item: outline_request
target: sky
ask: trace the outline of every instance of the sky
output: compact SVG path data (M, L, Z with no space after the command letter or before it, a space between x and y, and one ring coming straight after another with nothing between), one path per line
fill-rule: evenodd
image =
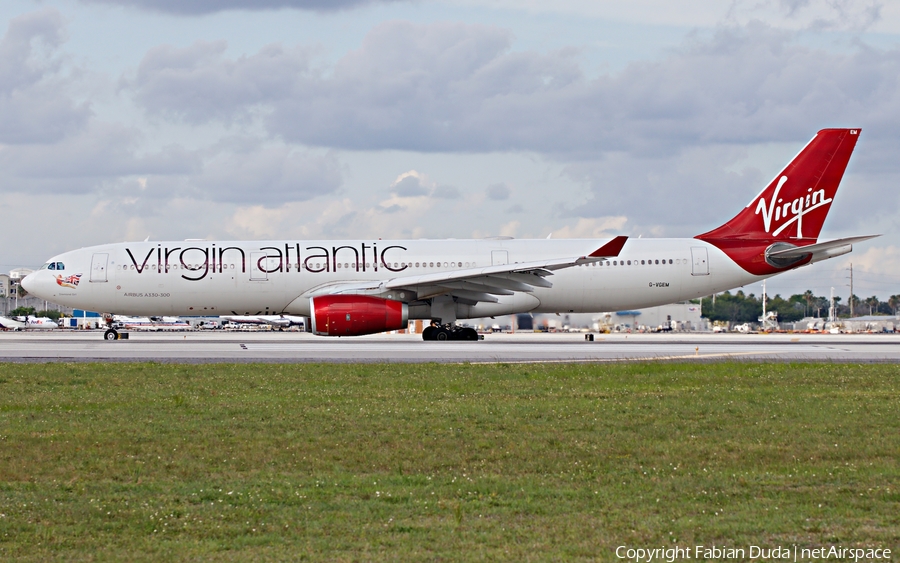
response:
M900 291L900 7L885 0L639 0L628 2L595 0L149 0L3 0L0 9L0 157L0 211L7 235L0 258L0 270L38 266L55 253L102 243L139 240L268 239L551 237L691 237L722 224L745 206L822 127L860 127L861 137L821 237L884 234L855 248L853 253L771 279L768 293L849 294L849 266L853 264L855 294L885 298Z

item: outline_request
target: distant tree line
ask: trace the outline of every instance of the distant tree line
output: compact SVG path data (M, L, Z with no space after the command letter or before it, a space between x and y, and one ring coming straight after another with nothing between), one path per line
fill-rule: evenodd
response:
M722 321L734 323L757 322L762 313L762 299L752 294L747 295L740 289L733 295L728 291L702 299L703 315L713 321ZM808 289L805 293L792 295L787 300L778 295L767 298L766 311L776 311L780 322L794 322L806 317L827 317L829 309L829 298L824 296L816 296ZM872 315L897 315L900 311L900 295L893 295L886 301L880 301L876 295L862 300L853 294L853 316ZM845 318L850 316L850 304L841 302L841 297L835 297L836 316Z
M19 307L8 312L9 316L29 316L44 317L57 320L63 316L61 312L52 310L44 310L38 311L33 307Z

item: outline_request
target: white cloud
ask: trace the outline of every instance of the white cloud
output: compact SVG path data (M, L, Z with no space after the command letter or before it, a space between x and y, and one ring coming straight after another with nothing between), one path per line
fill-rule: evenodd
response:
M511 189L506 183L496 183L498 184L493 184L487 187L486 194L489 200L501 201L509 199L511 193Z
M321 12L326 12L350 9L374 3L396 1L393 0L218 0L80 0L88 4L104 4L124 6L180 15L201 15L214 13L226 10L244 10L248 11L271 10L288 8Z
M413 170L400 175L391 187L391 191L399 197L417 197L426 195L431 191L426 184L424 176Z
M205 161L202 173L190 179L204 197L215 201L239 203L262 203L267 206L277 206L286 202L304 201L317 197L334 193L342 183L340 164L335 155L328 153L321 155L281 146L277 147L261 147L246 151L220 151Z
M197 155L177 146L170 146L156 152L138 155L141 135L139 131L118 125L93 122L86 130L52 144L28 144L0 147L0 165L6 173L0 178L0 191L13 191L59 193L86 193L101 190L109 181L124 176L137 175L163 175L186 174L198 169L200 163Z
M852 263L858 272L866 272L893 276L895 280L900 280L900 247L892 245L886 246L871 246L860 253L853 254ZM876 239L873 244L878 244ZM896 289L900 292L900 286Z
M259 117L272 135L306 145L363 150L473 151L534 150L564 158L594 158L610 149L655 154L676 152L680 147L710 144L807 140L820 127L837 124L861 126L875 136L891 135L900 123L900 49L886 50L859 47L855 53L834 53L793 44L791 34L756 23L719 29L711 39L692 37L660 61L631 63L620 73L588 79L576 63L572 51L542 53L512 51L512 34L496 27L450 23L418 24L396 21L375 26L358 49L342 57L330 72L311 72L306 51L272 46L255 55L234 60L224 58L224 45L195 45L184 49L162 48L147 54L133 83L137 100L149 111L197 122Z
M63 59L58 52L65 39L65 28L62 16L57 10L48 8L15 17L10 22L6 33L0 41L0 142L13 144L57 141L82 129L91 115L86 103L76 103L66 91L70 86L71 78L67 76Z
M763 22L771 26L789 29L822 29L859 30L875 26L880 31L900 31L900 11L894 3L874 0L732 0L726 3L719 0L693 0L689 2L673 2L669 0L633 0L626 2L614 0L558 0L551 2L536 0L450 0L456 4L471 6L485 6L509 10L522 10L535 14L550 14L611 20L649 26L713 27L720 24L744 25L752 21Z
M621 234L626 225L628 218L624 216L606 216L608 217L588 218L580 218L575 225L568 225L560 229L552 231L553 238L604 238L614 236Z
M506 236L515 237L520 229L521 225L520 221L513 220L501 226L499 232L500 236Z

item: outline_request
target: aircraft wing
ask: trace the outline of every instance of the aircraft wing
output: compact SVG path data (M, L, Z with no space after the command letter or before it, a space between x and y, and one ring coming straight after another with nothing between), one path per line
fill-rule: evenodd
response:
M365 284L340 284L322 287L315 291L315 295L330 294L378 294L392 290L407 290L416 295L416 299L421 300L444 295L451 295L464 302L473 304L479 302L499 302L496 296L511 295L518 291L531 293L536 287L549 288L553 285L546 278L552 275L554 271L617 256L621 251L628 237L618 236L591 253L583 256L559 258L538 261L453 270L445 272L397 277L384 281Z

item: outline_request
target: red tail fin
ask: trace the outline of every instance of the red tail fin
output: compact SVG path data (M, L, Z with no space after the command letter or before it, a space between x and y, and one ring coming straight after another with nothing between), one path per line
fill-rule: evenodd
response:
M798 245L810 244L817 239L853 150L859 137L860 129L825 129L820 131L771 183L738 214L725 224L696 238L710 242L723 239L757 239L769 241L788 240Z
M853 150L859 137L860 129L825 129L820 131L777 177L739 213L724 225L696 237L719 248L745 270L755 275L770 275L808 263L812 255L787 261L767 259L766 250L779 245L784 247L807 246L816 242Z

